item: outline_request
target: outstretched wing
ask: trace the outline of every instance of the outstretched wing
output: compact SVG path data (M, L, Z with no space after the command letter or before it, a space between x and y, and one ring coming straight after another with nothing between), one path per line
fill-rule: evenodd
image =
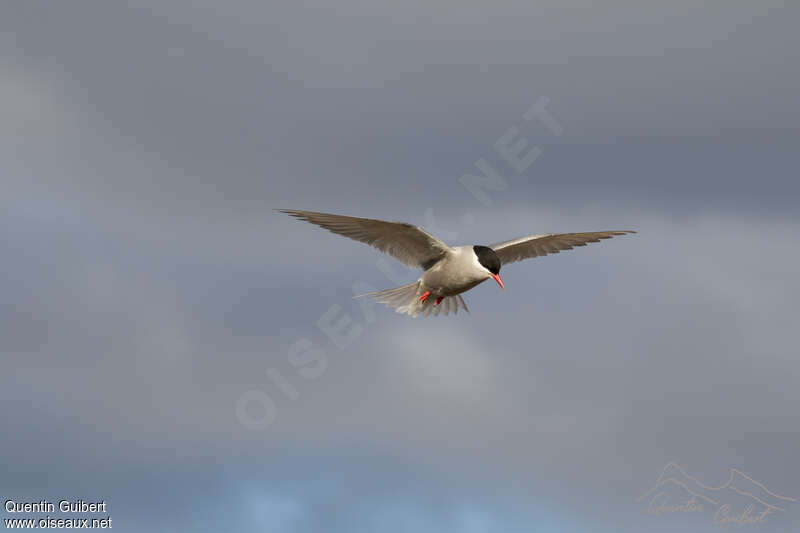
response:
M444 256L450 249L446 244L418 227L403 222L389 222L380 220L298 210L278 210L294 217L315 224L332 232L367 244L390 255L407 266L428 268Z
M558 253L562 250L568 250L578 246L584 246L588 243L595 242L615 236L637 233L634 231L625 230L621 231L610 231L556 234L533 235L503 242L494 244L490 246L498 256L502 264L507 264L525 259L554 253Z

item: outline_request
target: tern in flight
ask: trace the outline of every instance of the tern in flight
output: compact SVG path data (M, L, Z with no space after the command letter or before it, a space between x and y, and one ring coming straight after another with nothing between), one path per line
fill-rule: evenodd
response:
M532 235L485 246L480 245L450 246L416 226L405 223L298 210L278 210L296 218L315 224L332 232L367 244L390 255L407 266L423 268L424 272L418 280L407 285L366 294L401 313L408 313L411 317L456 313L460 308L469 311L460 294L489 279L494 279L502 290L506 290L499 274L501 266L525 259L554 253L617 236L636 232L628 230Z

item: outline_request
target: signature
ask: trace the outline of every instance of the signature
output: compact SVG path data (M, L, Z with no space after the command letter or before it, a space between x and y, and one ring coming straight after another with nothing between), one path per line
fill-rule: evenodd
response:
M785 512L786 504L798 501L793 498L780 495L767 489L764 485L737 469L731 469L727 482L717 487L707 485L690 475L676 463L670 462L664 468L653 486L647 491L637 498L636 502L648 501L648 513L658 515L665 513L703 513L709 511L713 522L721 526L732 524L742 525L764 523L767 516L780 512Z

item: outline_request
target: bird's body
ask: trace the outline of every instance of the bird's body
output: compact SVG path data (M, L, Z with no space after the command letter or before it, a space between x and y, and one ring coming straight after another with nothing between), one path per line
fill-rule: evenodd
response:
M478 262L472 246L459 246L453 248L439 261L422 274L420 281L425 290L430 291L432 297L445 297L454 296L464 292L489 279L485 268Z
M401 313L406 313L412 316L445 313L443 314L457 313L460 308L469 311L464 300L458 295L491 278L478 261L471 246L458 246L451 249L438 261L428 268L416 282L405 286L369 294L382 303L389 305Z
M411 316L457 313L459 309L469 310L460 294L489 279L494 279L504 289L499 273L502 265L523 259L552 253L619 235L636 232L630 231L619 231L534 235L486 246L449 246L420 228L405 223L296 210L280 210L289 215L318 225L333 232L368 244L391 255L408 266L423 268L424 274L414 283L365 295Z

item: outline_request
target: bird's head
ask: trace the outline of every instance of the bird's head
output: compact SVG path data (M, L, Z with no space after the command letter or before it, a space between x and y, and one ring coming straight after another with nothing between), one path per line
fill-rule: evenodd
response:
M473 246L473 250L480 266L486 271L487 279L490 277L495 280L502 289L505 290L503 282L499 275L499 273L501 266L501 261L493 249L485 246L475 245L477 246Z

